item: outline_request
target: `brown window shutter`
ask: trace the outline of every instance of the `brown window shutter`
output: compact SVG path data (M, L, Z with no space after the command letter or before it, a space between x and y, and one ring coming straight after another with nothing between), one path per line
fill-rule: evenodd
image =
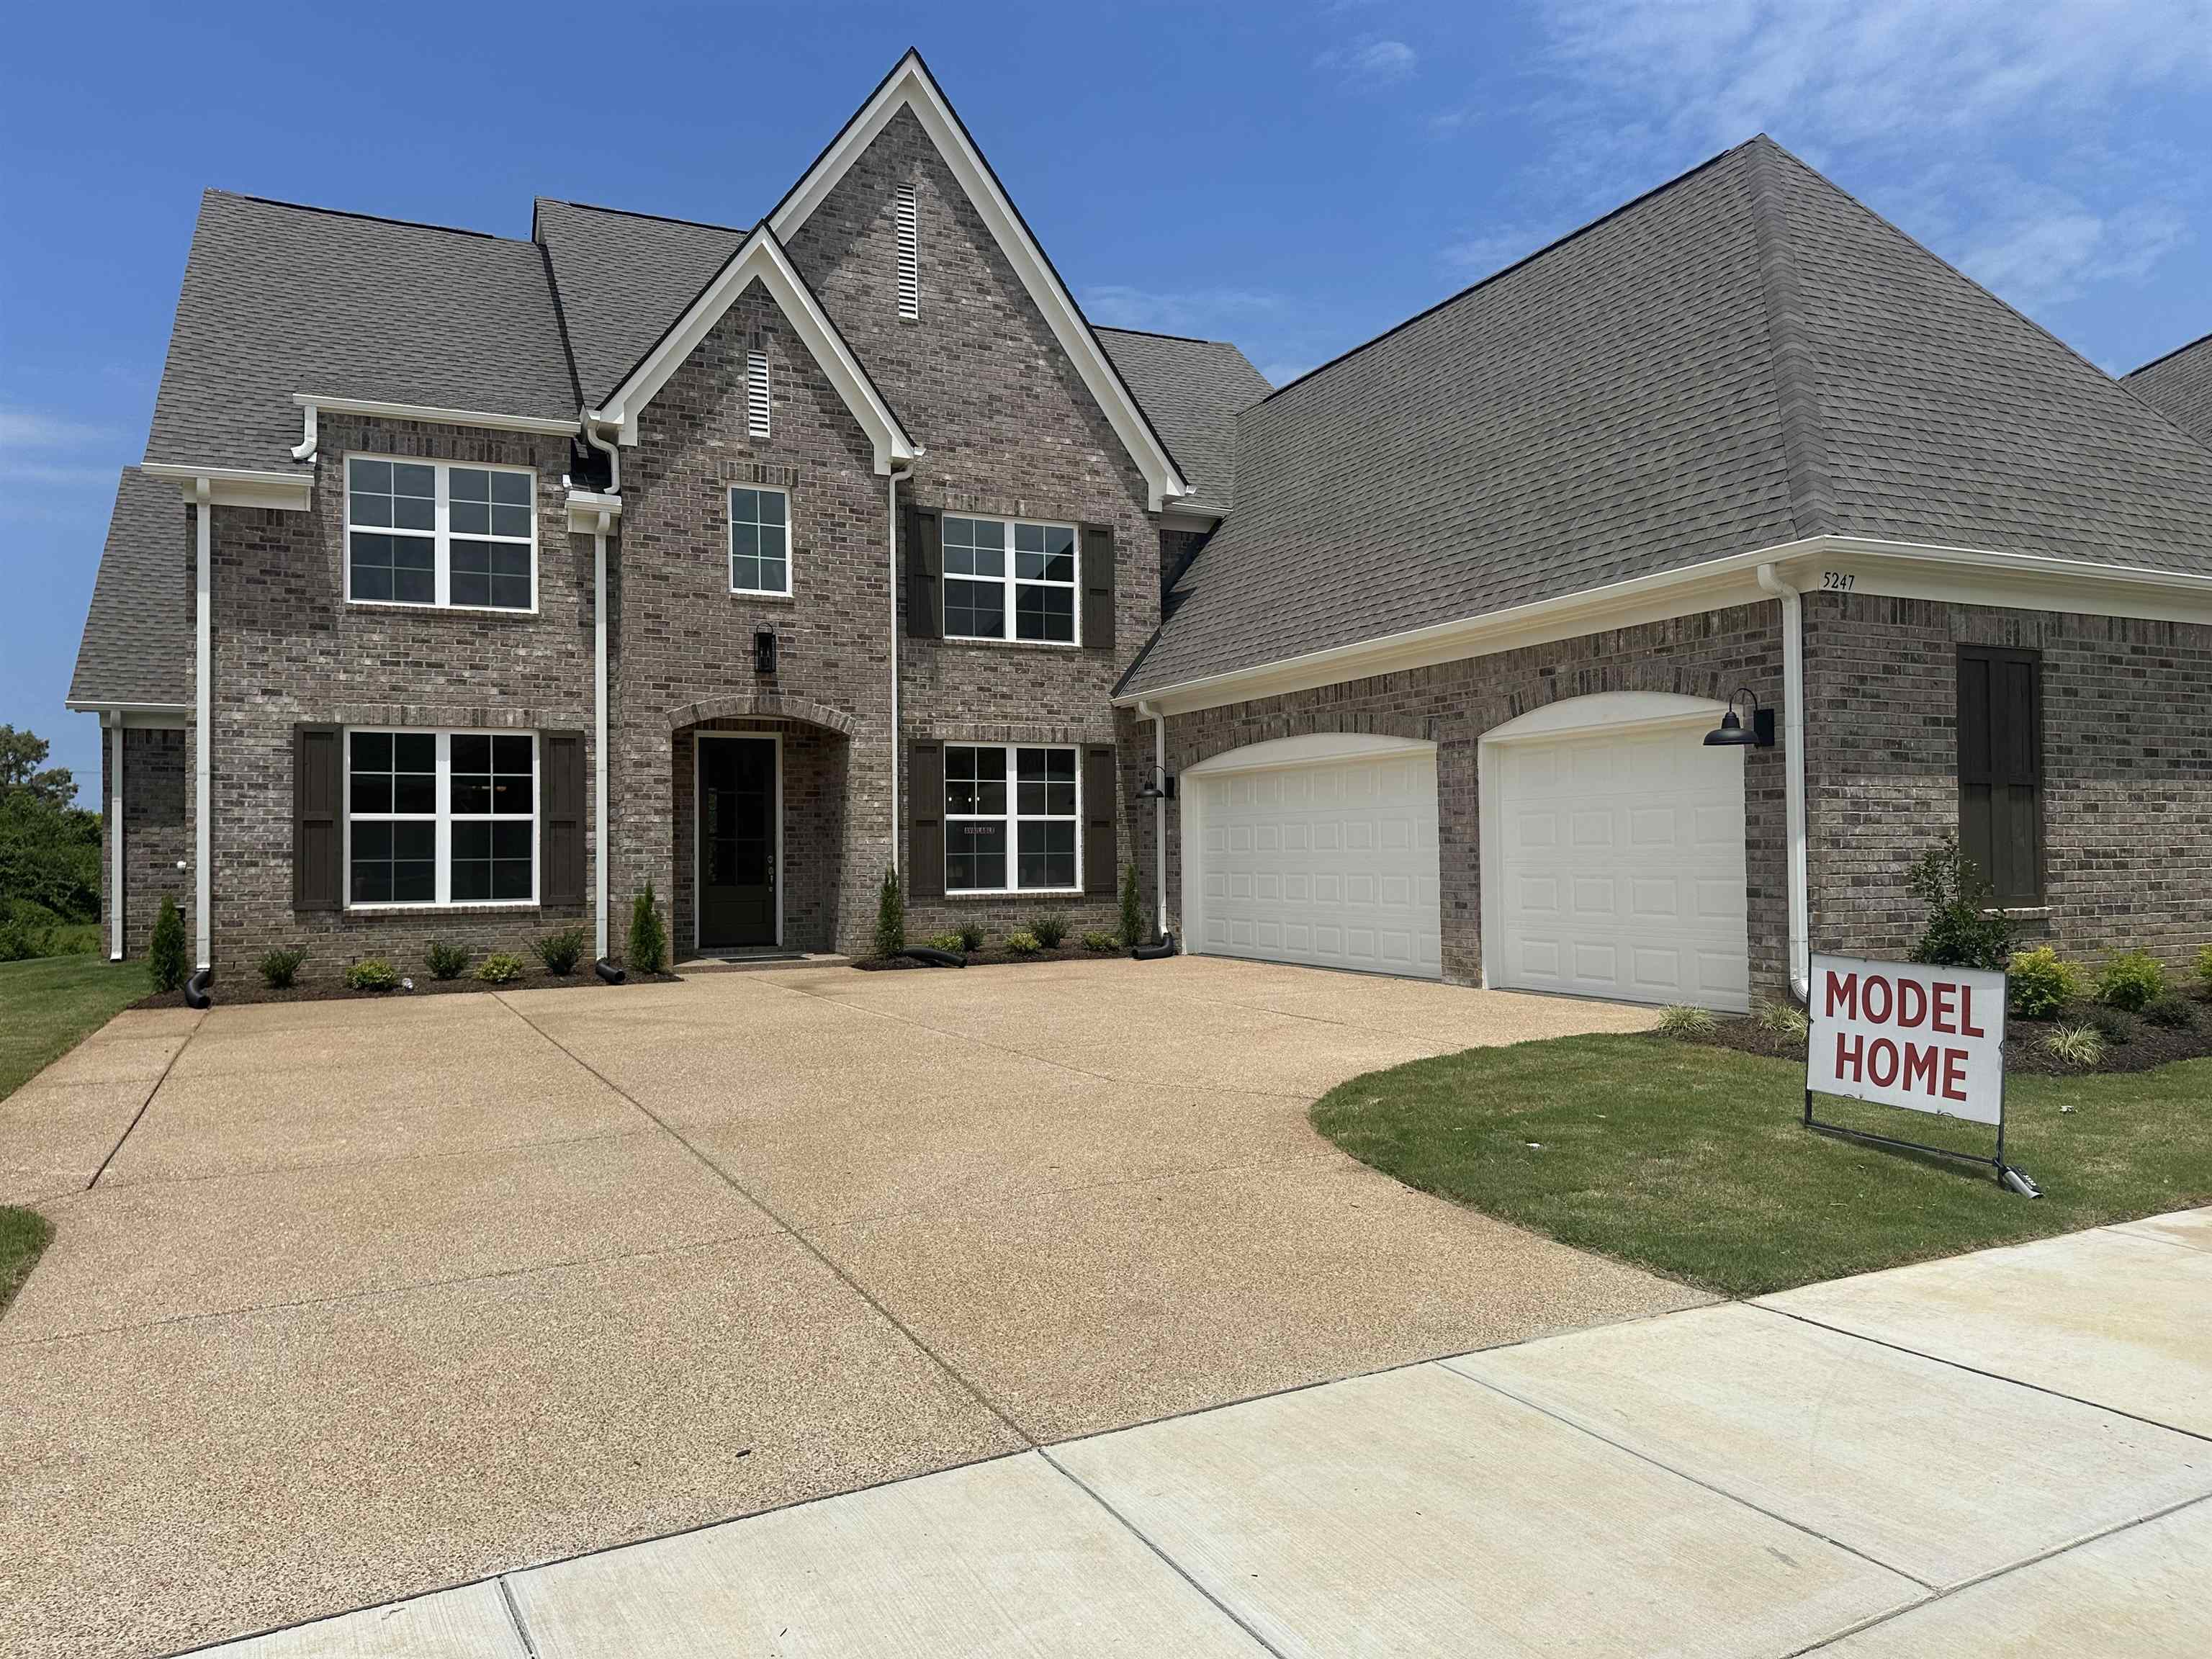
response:
M1960 836L1962 850L1990 884L1998 902L2008 905L2040 904L2044 896L2042 848L2040 658L2037 652L1990 647L1961 647L1958 662L1958 764L1960 794Z
M341 797L343 793L342 730L337 726L300 724L295 726L295 813L293 853L293 901L295 910L332 910L343 908L344 887Z
M906 887L908 898L933 898L944 896L945 872L944 811L945 808L944 750L942 744L916 742L908 747L908 851Z
M1115 646L1115 538L1111 526L1087 523L1081 526L1079 556L1082 586L1082 641L1085 647L1111 651Z
M944 633L941 532L939 512L908 502L902 511L901 535L905 545L906 598L906 629L910 637L941 638Z
M1112 745L1096 745L1085 749L1083 775L1084 839L1083 891L1090 896L1111 896L1116 891L1119 865L1116 824L1117 775L1115 750Z
M584 734L580 732L548 732L541 734L540 747L544 775L540 781L540 903L546 908L575 908L584 904L586 880Z

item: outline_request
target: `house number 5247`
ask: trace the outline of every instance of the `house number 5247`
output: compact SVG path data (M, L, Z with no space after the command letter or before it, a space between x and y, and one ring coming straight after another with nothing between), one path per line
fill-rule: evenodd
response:
M1823 591L1850 592L1855 587L1856 574L1834 571L1823 571L1821 580Z

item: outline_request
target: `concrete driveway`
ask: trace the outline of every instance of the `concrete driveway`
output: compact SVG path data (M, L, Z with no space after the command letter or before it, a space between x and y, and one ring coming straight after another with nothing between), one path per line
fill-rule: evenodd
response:
M1305 1104L1334 1082L1381 1066L1486 1042L1645 1024L1641 1011L1201 959L880 975L833 969L702 975L679 985L128 1014L0 1105L0 1199L38 1203L58 1235L0 1331L0 1651L152 1654L1286 1388L1705 1301L1694 1292L1412 1193L1341 1157L1306 1127Z

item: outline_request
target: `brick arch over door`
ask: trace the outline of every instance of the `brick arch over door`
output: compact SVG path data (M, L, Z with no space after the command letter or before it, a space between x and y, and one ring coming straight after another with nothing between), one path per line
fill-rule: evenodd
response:
M672 732L712 720L744 718L785 720L809 723L851 737L857 734L860 724L857 716L810 699L775 693L738 693L680 706L671 712L668 723Z

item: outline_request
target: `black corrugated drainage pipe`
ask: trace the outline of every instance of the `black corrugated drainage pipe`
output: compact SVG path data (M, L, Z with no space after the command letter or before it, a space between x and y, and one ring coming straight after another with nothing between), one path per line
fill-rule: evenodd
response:
M1133 947L1131 952L1133 959L1142 961L1152 961L1170 957L1176 954L1176 941L1173 933L1166 933L1156 941Z
M605 957L597 959L594 967L598 976L605 982L611 986L623 984L626 975L625 969Z
M204 967L197 970L186 981L184 989L186 1006L193 1010L204 1010L211 1006L212 968Z
M897 957L913 959L933 966L959 969L967 966L964 954L927 947L910 947L894 954Z

